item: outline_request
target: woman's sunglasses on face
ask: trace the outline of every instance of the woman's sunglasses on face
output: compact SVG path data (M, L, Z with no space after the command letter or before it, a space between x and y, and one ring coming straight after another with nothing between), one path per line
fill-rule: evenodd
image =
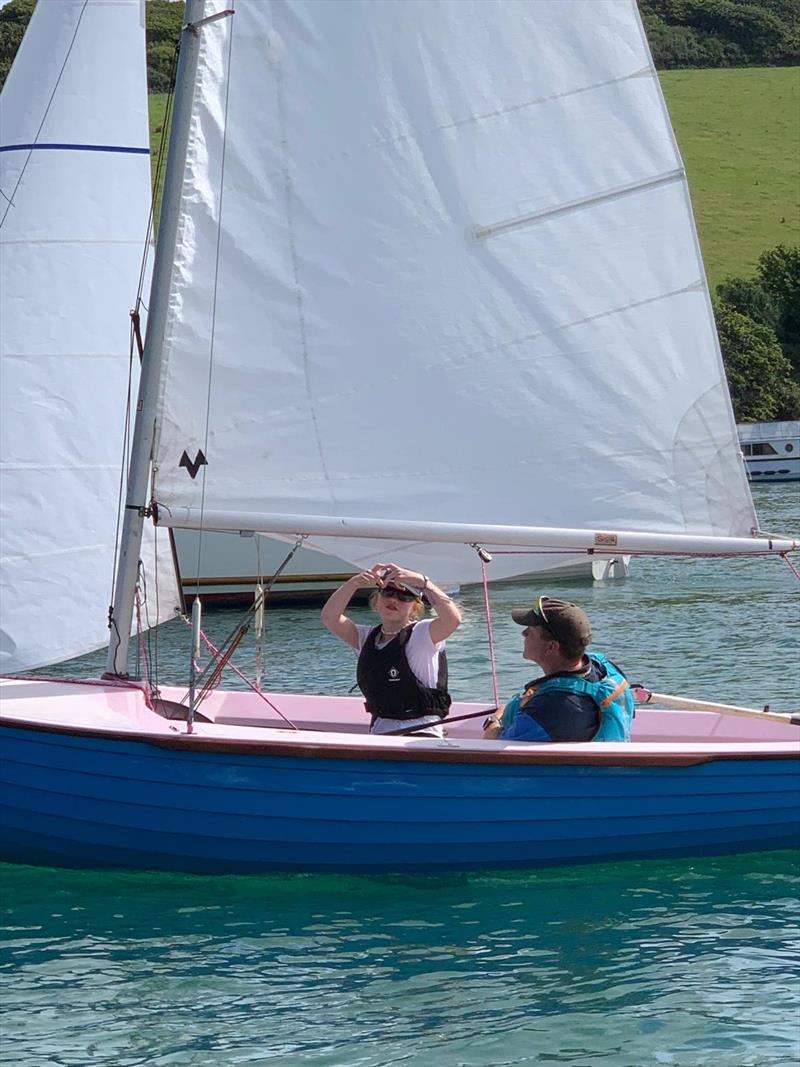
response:
M384 587L379 590L379 596L386 598L393 598L401 602L412 602L418 599L412 593L392 587Z

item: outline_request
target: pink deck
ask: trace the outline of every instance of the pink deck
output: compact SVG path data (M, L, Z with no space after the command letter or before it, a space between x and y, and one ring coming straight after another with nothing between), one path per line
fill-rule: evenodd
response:
M771 752L791 754L800 751L800 728L789 724L703 711L661 710L649 707L637 710L632 745L559 745L537 746L482 741L482 716L447 727L447 741L423 738L380 738L367 735L367 718L360 698L267 693L267 699L301 730L304 743L342 743L342 733L357 747L394 746L421 748L457 747L470 751L504 748L514 750L546 747L549 751L604 748L610 754L618 749L655 753L670 748L722 752L740 751L742 755ZM166 720L148 708L143 691L136 686L93 683L78 680L4 679L0 681L0 719L81 729L164 736L187 732L184 722ZM196 735L221 740L300 740L260 696L250 692L217 690L203 702L201 711L214 722L195 724ZM186 690L163 686L162 697L181 702ZM480 710L488 705L455 704L452 716ZM304 731L314 731L313 739Z

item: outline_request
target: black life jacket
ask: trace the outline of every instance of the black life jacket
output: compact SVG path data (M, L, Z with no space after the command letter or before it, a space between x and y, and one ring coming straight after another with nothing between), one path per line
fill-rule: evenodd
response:
M380 625L370 631L360 652L357 664L357 683L365 698L365 708L371 716L399 720L408 720L430 715L446 716L452 700L447 690L448 670L445 650L440 651L437 683L434 689L422 684L409 666L406 654L406 648L415 624L411 624L380 649L375 644L381 629Z

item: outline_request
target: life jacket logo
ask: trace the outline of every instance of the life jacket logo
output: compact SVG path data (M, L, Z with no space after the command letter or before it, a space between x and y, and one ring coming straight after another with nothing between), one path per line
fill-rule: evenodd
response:
M388 673L388 678L390 682L396 682L400 680L400 673L398 669L394 667L391 667Z

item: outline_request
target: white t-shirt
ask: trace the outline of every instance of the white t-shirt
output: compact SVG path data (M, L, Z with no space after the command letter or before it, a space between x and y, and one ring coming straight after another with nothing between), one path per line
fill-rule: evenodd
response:
M407 661L413 673L421 683L429 688L435 688L438 679L440 653L445 647L444 642L433 643L430 636L430 627L433 620L428 619L416 623L405 649ZM428 715L421 718L401 721L378 717L372 722L371 733L378 734L395 731L400 728L407 728L427 724L431 725L430 733L434 736L444 737L440 716ZM355 624L358 634L358 646L357 653L359 654L369 634L375 627L371 625Z

